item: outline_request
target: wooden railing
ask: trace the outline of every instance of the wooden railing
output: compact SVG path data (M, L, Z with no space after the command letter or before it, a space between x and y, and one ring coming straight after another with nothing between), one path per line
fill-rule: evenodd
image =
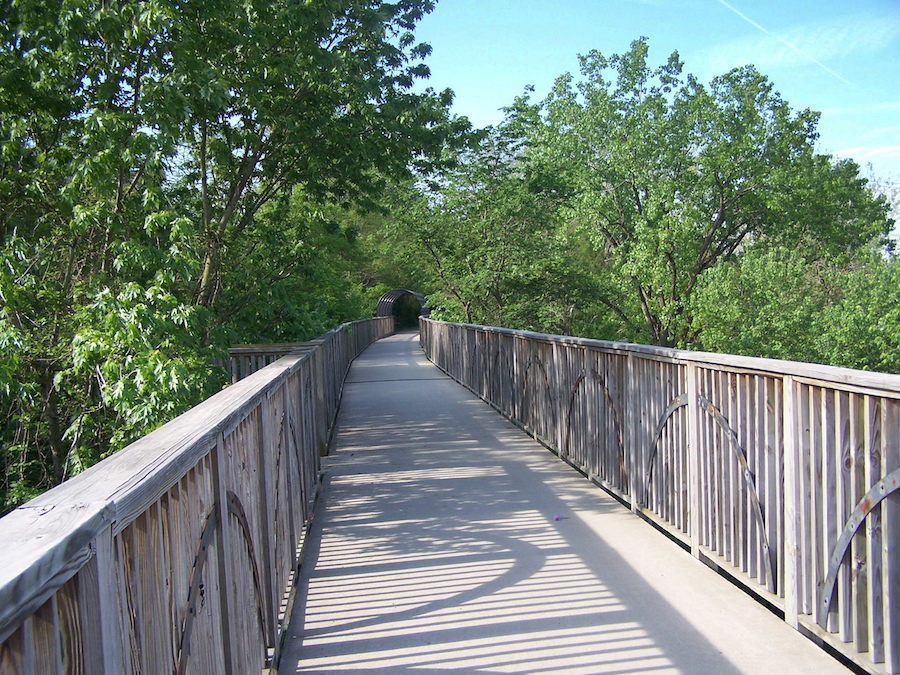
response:
M312 342L292 348L287 356L238 382L111 457L0 519L0 672L42 675L62 673L259 673L278 659L294 578L304 544L318 487L319 457L326 446L349 364L369 343L393 331L392 317L346 324Z
M870 673L900 673L900 376L813 365L562 337L421 319L421 342L430 360L632 508L678 540L697 557L722 570L783 615L786 622Z
M236 382L303 346L295 343L286 343L284 344L261 344L239 345L231 347L228 351L228 358L220 363L226 370L232 383Z

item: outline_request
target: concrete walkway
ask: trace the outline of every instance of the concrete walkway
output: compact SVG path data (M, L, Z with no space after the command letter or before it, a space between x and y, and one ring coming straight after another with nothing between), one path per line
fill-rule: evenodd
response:
M389 337L371 346L354 364L346 384L334 447L325 464L325 479L279 673L568 673L815 674L849 673L847 669L601 491L428 362L419 347L416 333Z

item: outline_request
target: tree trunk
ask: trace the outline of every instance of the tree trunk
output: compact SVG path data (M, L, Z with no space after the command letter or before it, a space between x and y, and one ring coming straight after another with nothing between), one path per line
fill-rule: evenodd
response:
M44 403L44 410L47 417L49 438L53 467L53 485L57 485L62 482L64 475L64 465L65 457L60 429L57 395L54 384L54 369L49 365L44 371L41 377L42 396Z
M205 307L209 307L212 302L214 284L214 280L217 273L216 257L218 252L217 247L213 242L208 242L206 250L201 277L199 284L197 298L197 305Z

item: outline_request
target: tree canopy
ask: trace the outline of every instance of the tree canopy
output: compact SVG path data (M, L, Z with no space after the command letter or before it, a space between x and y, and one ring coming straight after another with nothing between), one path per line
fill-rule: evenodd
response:
M892 224L885 198L876 198L855 164L815 153L817 113L792 110L765 76L749 65L703 83L686 73L677 52L659 66L650 66L648 41L639 38L624 55L584 54L579 76L562 75L544 100L535 102L529 89L511 102L502 125L475 130L449 112L452 94L415 86L426 77L429 46L415 43L414 24L433 7L431 0L236 3L102 0L9 0L0 9L0 367L2 509L7 509L108 455L224 386L224 371L214 364L230 343L306 340L343 321L370 315L381 293L397 286L423 292L438 318L602 338L809 360L896 372L900 325L896 315L899 262L883 245Z
M853 161L837 161L815 152L817 112L792 110L767 78L751 66L735 69L704 84L685 72L677 52L656 68L649 64L647 40L634 40L628 53L607 57L595 51L580 57L581 77L561 75L544 101L532 102L528 91L511 103L503 125L482 132L473 148L457 157L456 167L439 175L419 198L416 217L407 219L424 256L432 261L433 302L440 317L673 346L727 345L712 338L707 304L748 250L793 249L804 263L837 267L874 263L869 251L883 245L892 225L886 200L874 197ZM702 285L704 302L693 298ZM511 307L531 307L526 313L513 311Z
M434 7L431 0L336 0L332 2L198 2L90 0L53 1L11 0L0 8L0 393L5 420L0 432L5 469L4 504L13 504L79 470L192 405L224 384L214 360L230 342L246 340L303 340L361 312L363 291L348 277L357 231L343 214L351 207L363 212L377 203L388 183L424 170L438 157L451 122L448 114L451 92L416 92L413 84L429 75L424 60L431 48L414 40L414 24Z
M561 282L568 269L564 243L557 216L557 196L523 174L519 159L521 139L514 125L479 131L471 135L448 169L428 187L424 185L408 193L397 217L409 236L415 241L434 272L438 289L429 299L436 316L458 317L466 321L499 325L554 326L561 329L564 323L561 319L579 286Z
M628 324L632 335L657 345L686 345L694 339L688 301L702 274L750 243L765 240L837 252L855 249L888 232L885 205L870 196L851 161L835 164L814 151L818 115L807 110L794 113L773 88L772 82L749 65L713 79L708 88L683 71L677 51L661 67L649 67L647 40L634 41L628 53L607 58L594 51L580 58L582 79L576 82L570 75L560 76L547 99L535 105L521 98L515 111L533 122L526 158L540 173L561 176L570 198L565 206L566 218L588 236L606 272L602 277L604 302Z

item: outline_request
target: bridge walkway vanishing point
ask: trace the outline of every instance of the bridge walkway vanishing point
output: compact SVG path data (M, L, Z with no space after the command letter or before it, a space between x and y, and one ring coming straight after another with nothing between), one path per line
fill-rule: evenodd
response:
M385 338L370 346L351 366L330 456L323 461L324 482L278 673L566 673L828 674L849 672L843 665L617 502L426 360L412 332Z

